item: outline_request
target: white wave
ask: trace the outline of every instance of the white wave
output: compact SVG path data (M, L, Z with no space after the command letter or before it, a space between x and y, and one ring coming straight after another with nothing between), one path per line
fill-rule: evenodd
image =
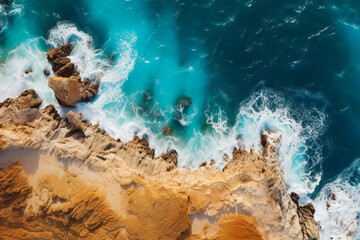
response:
M104 58L102 51L94 48L93 44L93 40L91 36L82 31L78 30L76 26L72 24L64 22L59 22L54 28L50 30L49 37L47 43L53 47L59 47L64 44L69 42L73 42L73 48L70 56L69 57L76 66L82 78L88 78L89 80L98 82L102 79L106 72L110 67L109 63Z
M137 55L137 53L133 48L137 38L135 33L125 33L118 39L116 52L114 52L112 57L116 59L116 64L112 67L102 50L94 48L93 40L91 36L82 31L78 30L74 24L63 22L59 22L56 27L51 30L49 35L48 44L54 47L59 47L64 44L69 42L73 42L73 49L69 57L77 67L77 69L80 73L81 77L87 78L93 81L104 81L113 82L122 81L123 79L127 79L128 75L133 69Z
M12 2L10 6L6 6L5 4L1 4L0 2L0 34L5 30L6 30L8 26L8 22L7 18L8 16L12 16L18 14L20 15L21 14L23 9L23 5L19 4L16 4L15 0L14 2Z
M7 30L7 23L8 25L6 17L7 14L4 7L0 4L0 35L6 28Z
M243 147L249 151L251 147L262 148L260 138L261 133L266 128L281 132L281 141L278 147L278 154L280 163L284 170L286 183L290 185L289 191L293 191L305 195L312 192L319 182L321 178L321 171L322 152L321 145L318 141L319 136L323 133L326 127L326 114L315 108L308 109L298 104L293 104L278 92L265 89L256 93L251 96L241 104L239 113L237 117L237 132L242 141Z
M1 85L0 92L0 101L1 101L8 97L15 97L25 90L31 88L36 90L39 95L43 100L44 104L53 104L58 107L60 107L56 100L52 91L47 85L47 77L44 75L43 70L51 67L46 58L46 52L42 52L38 47L40 43L44 41L41 37L29 40L10 52L6 61L4 64L0 65L0 81ZM30 67L33 71L28 74L23 73Z
M121 89L123 83L121 82L115 84L107 82L101 84L101 91L97 99L91 103L87 104L83 103L79 105L78 110L83 113L84 117L94 123L99 122L101 128L105 129L111 135L116 138L120 138L123 141L128 141L132 139L135 134L141 137L146 137L149 141L150 147L154 149L157 156L170 150L176 150L178 154L178 166L187 166L193 168L197 168L202 162L206 161L209 163L211 159L214 159L218 168L222 168L226 162L223 161L224 153L231 157L233 150L237 143L235 129L227 127L227 119L221 110L215 115L208 114L207 124L211 127L209 133L204 134L194 130L193 136L189 141L184 143L182 139L174 136L163 136L161 129L164 123L160 121L147 120L135 111L135 116L130 117L127 108L133 107L134 103L125 96ZM156 102L152 111L158 111ZM165 116L165 113L160 111L156 113Z
M238 142L236 138L236 131L234 127L228 127L228 120L224 112L219 108L217 113L205 112L207 118L206 123L212 127L209 132L205 134L199 132L194 134L194 137L189 141L188 145L185 149L183 158L184 160L180 161L187 165L191 165L194 167L198 167L201 162L205 161L209 163L211 159L215 160L215 166L220 169L222 169L229 159L225 156L232 157L232 153L234 148L238 146ZM190 160L195 160L196 164L195 164Z
M334 181L325 185L320 192L314 201L314 205L316 210L315 215L315 219L320 222L321 227L320 231L321 239L348 240L353 239L360 239L359 225L360 203L360 177L359 173L360 167L360 159L358 159L353 162L351 166L343 171Z

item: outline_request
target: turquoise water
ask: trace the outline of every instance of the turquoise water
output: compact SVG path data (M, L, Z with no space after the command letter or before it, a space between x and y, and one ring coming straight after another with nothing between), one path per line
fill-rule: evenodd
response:
M360 139L359 69L360 57L360 3L354 0L281 1L277 0L222 1L218 0L194 1L181 0L173 1L150 0L116 1L83 0L72 1L38 0L8 1L0 0L0 100L16 96L25 89L34 88L46 104L54 104L63 115L67 111L58 105L43 73L43 69L50 66L46 59L46 50L71 40L76 45L70 57L77 65L82 76L101 83L99 95L90 103L82 103L74 110L83 113L85 119L98 124L113 136L124 141L129 140L136 134L147 139L158 155L174 148L179 154L179 165L195 168L204 161L214 160L219 168L225 165L224 154L230 156L235 145L245 148L257 147L261 149L260 134L265 128L280 131L283 136L278 150L279 158L290 190L299 193L303 202L312 201L319 209L316 216L322 225L322 236L326 238L346 235L345 225L352 222L356 229L360 204L358 178L347 178L352 174L357 175ZM336 191L338 204L333 204L330 210L323 207L330 191ZM161 131L163 126L170 126L174 133L170 136L163 136ZM23 71L30 67L35 71L26 76Z

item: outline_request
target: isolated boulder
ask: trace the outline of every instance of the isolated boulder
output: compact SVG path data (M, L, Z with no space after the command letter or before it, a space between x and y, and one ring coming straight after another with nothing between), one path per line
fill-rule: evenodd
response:
M88 81L81 81L80 76L71 76L68 78L56 76L49 77L48 86L53 89L56 98L61 105L69 107L75 107L77 102L82 102L91 101L97 93L99 84L92 84Z
M74 76L67 78L56 76L52 76L54 77L50 77L48 82L48 86L53 89L56 98L61 105L69 107L74 107L77 102L81 101L81 92L80 94L81 79L80 77Z

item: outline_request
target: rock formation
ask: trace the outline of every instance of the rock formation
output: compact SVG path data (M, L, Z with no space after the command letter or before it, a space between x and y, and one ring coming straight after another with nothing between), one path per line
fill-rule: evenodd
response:
M299 198L297 194L293 192L290 194L292 200L296 203L298 209L297 210L302 231L305 239L320 239L319 234L319 224L314 220L314 216L315 210L313 205L312 204L308 204L304 206L299 206L298 200Z
M196 170L176 167L177 155L174 151L155 157L146 140L136 137L130 142L123 142L114 139L96 125L81 121L82 115L69 112L66 118L61 118L54 107L50 105L42 109L38 109L41 101L33 90L28 90L15 99L6 99L0 106L0 232L3 239L224 239L228 240L235 239L310 239L314 236L318 236L318 226L312 217L314 213L310 207L299 207L295 196L286 193L283 174L276 157L276 146L279 136L276 132L267 132L262 138L264 152L254 149L249 152L234 148L233 157L221 172L212 165L206 165ZM304 233L304 225L314 233Z
M80 74L76 71L76 67L69 57L72 47L72 43L67 44L63 45L59 48L54 48L49 50L47 54L48 61L52 64L52 69L56 76L50 77L48 83L49 87L53 89L56 98L61 105L69 107L74 107L77 102L87 102L92 100L97 93L99 84L91 84L88 79L81 80ZM44 71L44 75L49 75L49 71Z

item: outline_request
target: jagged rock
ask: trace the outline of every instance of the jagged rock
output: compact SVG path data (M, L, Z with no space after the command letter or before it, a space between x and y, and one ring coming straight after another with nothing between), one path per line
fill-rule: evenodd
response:
M50 63L51 63L53 71L55 73L65 66L71 62L70 58L66 57L70 55L72 47L72 43L70 43L62 45L60 48L56 48L50 49L47 53L47 58ZM57 76L69 77L73 74L67 75L71 71L68 69L72 67L73 71L75 71L75 67L73 66L68 66L66 71L64 70L60 71L60 74ZM65 75L61 75L65 73L68 73Z
M42 100L37 97L36 92L32 89L25 91L18 96L19 97L14 99L8 98L4 102L0 103L0 125L10 122L14 122L14 121L23 123L32 121L35 119L39 118L40 115L37 109L41 104Z
M164 126L162 129L162 133L165 135L171 135L172 133L172 129L168 126Z
M66 65L71 63L71 62L70 58L66 57L62 57L55 59L52 64L52 68L55 74L62 68L66 66Z
M178 162L177 156L177 152L174 150L172 150L167 153L162 154L157 158L161 158L168 163L173 163L176 167Z
M143 138L141 140L138 136L134 136L133 140L131 141L130 142L135 144L139 146L141 146L141 153L139 154L145 154L145 156L150 156L148 157L154 158L155 153L154 149L151 149L147 140Z
M295 193L293 192L292 191L290 196L293 202L295 202L298 207L299 203L298 205L299 196Z
M72 43L67 43L65 44L61 46L60 45L60 50L62 50L66 56L69 56L71 54L72 48Z
M29 68L23 72L26 74L30 74L29 73L33 72L33 69L31 68Z
M199 166L199 167L203 167L207 166L207 162L206 161L202 162Z
M81 101L81 94L80 89L81 83L81 79L80 77L72 76L69 78L54 76L55 77L50 77L48 82L48 86L53 89L56 98L61 105L69 107L75 107L76 103L80 101Z
M87 102L92 100L96 95L98 91L99 86L100 85L95 83L93 84L90 83L89 80L85 79L81 82L80 90L81 96L81 101Z
M46 68L47 69L44 69L43 73L47 76L51 75L50 74L50 70Z
M8 108L12 106L17 106L24 109L27 108L37 108L41 105L42 101L42 100L37 97L35 90L31 89L30 89L23 92L15 99L11 99L9 98L5 100L6 101L0 103L0 108L2 107L6 107Z
M297 208L297 212L299 217L299 220L301 227L303 235L303 239L310 240L318 240L320 239L319 234L319 225L314 219L315 210L312 204L308 204L304 206L299 206L298 199L299 201L299 197L296 193L292 192L290 196L292 201L296 204Z
M319 225L314 219L315 210L312 204L306 204L308 205L298 207L298 211L299 219L304 239L311 240L318 240L320 239L319 232Z
M66 57L60 57L58 58L57 58L50 62L49 60L50 64L51 62L53 72L55 73L60 69L66 65L71 62L70 58Z
M66 115L71 123L72 123L75 128L80 129L81 129L82 125L81 121L82 117L83 117L81 113L80 114L76 113L72 112L74 111L69 111Z
M50 63L51 63L56 59L62 57L66 57L66 55L61 49L57 48L52 48L54 49L50 49L47 53L47 58Z
M57 70L55 74L58 76L63 77L69 77L73 75L79 75L77 71L76 73L75 66L73 63L70 62L68 63L60 68L61 69Z

